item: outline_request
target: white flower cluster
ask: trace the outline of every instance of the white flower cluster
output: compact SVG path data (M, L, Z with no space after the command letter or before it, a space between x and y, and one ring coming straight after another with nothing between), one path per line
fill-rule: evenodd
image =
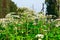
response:
M5 18L1 18L0 21L0 23L2 23L4 27L7 23L11 22L14 22L16 20L12 17L21 18L17 15L10 15L15 13L14 12L12 13L7 14Z
M53 22L56 22L55 26L58 27L60 26L60 19L57 19Z
M16 18L20 18L19 15L15 15L15 12L11 12L13 13L8 13L5 18L13 19L15 17Z
M36 37L40 38L44 38L44 35L42 34L38 34L34 37L38 38Z
M56 27L59 27L60 25L60 24L56 24Z
M0 19L0 23L7 23L5 22L9 20L5 18L1 18L3 19Z
M39 39L37 40L41 40L43 39Z

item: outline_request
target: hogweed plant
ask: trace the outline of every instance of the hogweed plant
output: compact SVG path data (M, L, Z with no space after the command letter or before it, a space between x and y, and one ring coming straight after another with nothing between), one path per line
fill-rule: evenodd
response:
M50 21L48 22L46 17L45 16L41 14L40 18L38 15L37 19L35 15L32 15L28 13L23 13L25 14L21 14L23 15L19 17L21 18L17 19L13 18L13 20L8 20L6 21L5 19L6 23L2 22L4 23L0 22L0 40L60 40L60 27L57 27L55 22L52 21L51 23Z

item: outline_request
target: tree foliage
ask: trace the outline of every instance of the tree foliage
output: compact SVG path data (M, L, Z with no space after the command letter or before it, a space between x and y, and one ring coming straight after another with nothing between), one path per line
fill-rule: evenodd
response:
M17 8L16 4L10 0L0 0L0 18L4 18L5 17L7 13L11 12L15 12Z
M12 1L11 0L9 6L10 4L9 8L10 6L10 12L16 12L17 8L16 4Z
M47 9L47 13L46 14L50 15L54 15L58 17L58 12L57 5L57 1L55 0L46 0Z

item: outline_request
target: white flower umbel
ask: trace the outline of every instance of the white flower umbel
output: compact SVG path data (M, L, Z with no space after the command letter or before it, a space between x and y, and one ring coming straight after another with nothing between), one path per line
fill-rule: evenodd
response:
M44 35L42 34L38 34L34 37L38 38L38 40L42 40L43 37L44 39Z
M43 37L45 36L42 34L37 34L36 37L44 38Z
M56 27L59 27L60 25L60 24L56 24Z
M41 40L43 39L39 39L37 40Z

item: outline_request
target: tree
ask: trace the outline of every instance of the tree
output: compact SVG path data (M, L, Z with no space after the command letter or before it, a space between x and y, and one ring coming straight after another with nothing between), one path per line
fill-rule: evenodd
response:
M16 4L10 0L0 0L0 18L4 18L5 17L7 13L11 12L15 12L17 8Z
M56 15L54 16L59 17L58 13L57 2L56 0L46 0L45 3L46 1L47 9L47 13L45 14L50 15Z
M9 11L9 5L8 7L9 3L10 0L0 0L0 18L6 17L5 16Z
M55 0L57 1L57 5L59 17L60 17L60 0Z
M9 6L10 4L9 8L10 6L10 12L16 12L17 8L16 4L12 1L11 0Z

